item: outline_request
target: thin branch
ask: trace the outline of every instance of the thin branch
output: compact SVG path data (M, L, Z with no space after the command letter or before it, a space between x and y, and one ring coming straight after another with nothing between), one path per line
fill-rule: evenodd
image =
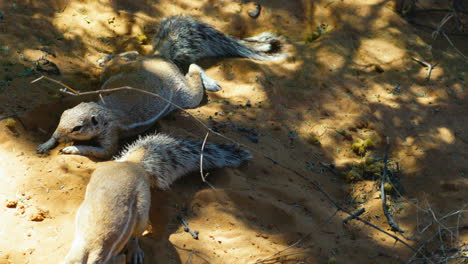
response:
M206 142L209 135L209 132L207 132L205 137L204 138L201 148L200 155L200 171L201 177L203 182L206 182L206 179L203 173L203 153Z
M449 43L463 58L467 59L467 57L457 48L455 46L451 40L450 40L448 36L445 32L441 32L445 38L446 38Z
M426 80L428 80L429 82L431 74L433 70L438 64L439 63L431 64L427 62L422 60L415 57L412 57L412 59L418 62L427 67L428 67L428 71L427 73Z
M203 173L203 153L206 142L209 135L209 133L208 131L203 141L200 152L200 174L203 182L207 184L213 189L215 189L214 186L209 183L206 179L207 175L208 177L208 172L205 176Z
M468 210L459 210L454 212L453 212L446 215L437 220L436 218L436 222L443 220L451 216L459 214L460 216L462 212L468 212ZM434 224L434 222L432 222L429 224L420 231L420 233L424 233L428 228Z
M442 28L454 15L454 13L452 12L450 13L449 13L442 19L441 23L437 26L436 30L432 33L432 37L434 40L437 39L438 35L442 32Z
M455 46L448 36L443 30L442 32L442 28L452 17L456 17L456 13L454 12L450 12L452 13L449 13L444 17L439 25L432 34L432 37L434 40L441 34L446 38L449 43L463 58L467 59L467 57L457 48Z
M44 75L42 75L42 76L30 82L33 83L34 83L42 79L45 79L58 84L74 93L76 95L80 94L80 93L73 89L69 86L60 81L53 79Z
M294 243L287 247L265 258L258 260L251 264L258 264L263 263L270 260L272 258L293 247L297 246L299 244L307 238L309 238L311 234L310 233L308 234Z
M381 179L381 194L382 206L385 217L386 216L388 223L392 229L401 233L405 233L404 232L394 221L392 216L388 210L388 208L386 202L385 185L385 181L387 177L388 171L388 159L390 147L390 140L388 136L386 138L386 145L387 143L383 164L384 162L383 174L382 172Z
M357 211L350 216L345 219L344 219L343 223L345 224L349 221L356 218L357 217L361 215L365 212L365 208L361 208L361 209Z
M210 262L205 258L200 255L205 255L205 256L207 255L201 252L196 250L183 248L178 246L174 244L174 247L180 250L186 251L190 253L192 255L194 255L200 258L204 261L209 264Z

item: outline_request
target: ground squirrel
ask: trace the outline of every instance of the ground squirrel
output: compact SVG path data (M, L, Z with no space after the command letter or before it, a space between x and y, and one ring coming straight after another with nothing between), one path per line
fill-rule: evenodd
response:
M71 248L68 253L63 264L92 263L125 263L125 258L127 263L142 264L144 255L138 244L138 238L146 228L148 223L148 215L151 201L150 186L155 186L161 189L168 189L171 184L185 174L199 169L202 142L196 141L176 139L163 134L157 134L141 138L126 148L116 160L107 162L94 171L87 187L85 197L76 214L75 221L75 233ZM206 143L203 152L203 168L237 167L244 161L251 159L251 153L232 144L218 144ZM126 257L122 252L126 247L127 251Z
M97 102L85 102L63 112L58 126L50 139L37 147L38 153L44 153L56 146L58 142L94 140L100 146L76 145L67 147L61 150L62 153L92 156L103 159L111 158L117 151L119 138L133 136L143 132L153 125L157 120L172 111L175 107L153 96L133 91L124 90L104 96ZM137 88L156 93L177 105L183 108L193 108L199 105L203 97L203 88L213 92L221 89L216 81L208 77L200 67L195 64L190 65L188 73L184 76L174 63L157 56L148 56L137 59L138 52L127 52L115 56L108 62L101 75L103 84L101 89L113 88L127 86Z
M86 189L85 197L75 216L75 234L71 247L62 264L96 264L101 263L106 264L143 263L143 252L140 248L137 239L147 227L151 197L149 174L139 165L132 162L108 162L95 170ZM125 261L126 257L122 252L125 247L128 251L127 256L130 261Z
M108 56L103 61L110 60L108 64L103 71L101 78L104 83L101 89L129 86L157 93L183 108L192 108L198 106L203 96L203 87L210 91L217 91L221 89L216 81L208 77L200 67L195 64L190 64L202 58L209 57L245 57L261 60L284 58L285 54L271 54L278 50L281 43L279 38L270 33L263 33L257 36L241 40L225 35L209 25L187 16L174 16L163 19L153 41L153 48L158 54L137 59L138 52L128 52L113 56ZM153 125L157 120L176 108L154 97L133 91L121 91L106 96L97 103L82 103L64 112L57 128L50 139L37 147L38 153L44 153L56 146L58 142L64 142L74 140L82 141L95 140L99 146L77 145L61 149L61 153L86 155L104 159L108 159L117 151L119 138L132 136L143 132ZM188 73L184 77L178 68L184 68L190 63Z
M165 18L161 21L153 40L153 49L163 57L172 61L182 68L203 58L210 57L244 57L259 60L272 60L288 57L284 54L275 53L280 50L282 39L271 33L265 32L259 35L241 40L224 34L205 23L196 20L189 16L174 16Z

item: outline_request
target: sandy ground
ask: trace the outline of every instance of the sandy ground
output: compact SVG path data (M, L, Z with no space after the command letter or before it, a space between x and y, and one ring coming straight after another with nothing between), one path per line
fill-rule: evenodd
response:
M403 240L416 247L442 229L441 236L429 241L426 254L437 253L443 257L442 243L447 250L468 242L466 213L458 213L444 219L422 232L434 219L428 208L439 218L465 208L468 201L467 154L466 62L443 38L433 42L429 32L408 24L394 11L394 3L388 0L348 1L258 1L262 6L261 14L256 20L248 16L254 4L231 0L217 1L164 0L160 1L61 1L57 0L0 2L3 18L0 22L0 116L17 115L14 119L2 119L0 125L0 263L59 263L69 249L74 230L73 219L93 170L100 163L86 157L58 154L59 147L46 156L35 155L35 147L51 134L63 110L89 98L68 98L58 94L59 85L44 81L29 83L40 76L30 70L42 56L58 65L61 76L51 76L81 91L99 89L99 68L96 61L107 54L135 49L146 54L151 48L150 43L139 44L146 37L151 38L157 23L162 17L177 14L190 14L233 36L248 37L268 30L286 37L285 51L291 58L279 61L261 62L236 58L203 61L201 65L224 87L222 92L207 94L207 103L189 112L212 126L210 118L228 126L221 131L226 135L272 157L284 165L320 183L330 196L350 211L365 208L363 218L391 232L382 211L377 182L370 177L352 182L347 172L363 158L350 148L357 139L370 139L376 144L365 156L383 157L386 135L391 139L390 159L401 168L397 176L402 197L390 198L389 205L396 221L406 232ZM197 172L177 182L170 192L153 191L151 214L153 232L141 239L146 263L253 263L302 240L266 263L404 263L414 254L411 250L387 236L356 221L343 225L346 214L336 211L332 204L309 183L295 174L254 153L255 159L237 169L223 169L211 171L208 179L215 189L203 184ZM176 112L159 122L157 129L172 135L202 139L206 132L186 114ZM437 64L430 81L425 80L426 69L411 59L412 55ZM200 239L194 240L175 217L182 213L192 229L199 231ZM468 54L466 39L451 37L462 53ZM322 23L326 33L313 40L311 36ZM322 167L319 162L335 165L334 174ZM237 128L255 129L257 135L241 133ZM209 141L225 142L215 136L209 136ZM437 14L436 22L445 14Z

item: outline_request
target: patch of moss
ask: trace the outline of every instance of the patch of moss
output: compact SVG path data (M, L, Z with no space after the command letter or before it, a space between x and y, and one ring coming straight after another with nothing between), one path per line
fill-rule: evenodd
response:
M354 169L351 169L350 171L345 174L345 178L346 182L354 182L362 180L362 176L360 172Z
M326 24L321 24L317 26L317 30L312 32L307 33L304 37L304 41L307 43L310 43L315 40L319 38L320 36L325 34L328 33L329 28L330 26Z
M351 147L351 148L356 154L360 155L364 155L367 151L367 150L375 145L375 144L372 139L368 139L364 140L360 139L356 139L358 140L354 141Z

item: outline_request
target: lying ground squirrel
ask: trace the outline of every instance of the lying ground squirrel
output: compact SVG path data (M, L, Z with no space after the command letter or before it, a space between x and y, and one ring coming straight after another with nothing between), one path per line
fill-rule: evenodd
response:
M63 112L58 127L48 141L38 146L37 153L44 153L56 146L58 142L66 142L74 140L81 141L95 140L99 146L77 145L67 147L61 150L62 153L92 156L103 159L110 159L117 151L119 138L133 136L141 133L148 129L160 118L172 111L175 107L153 96L133 91L123 90L102 97L98 102L85 102ZM141 89L155 93L183 108L193 108L199 105L203 97L203 88L212 91L220 91L218 83L207 76L201 68L195 64L191 64L188 72L184 77L175 64L157 56L148 56L137 59L138 52L126 52L112 58L102 72L101 79L103 83L101 89L113 88L127 86Z
M271 33L265 32L259 35L241 40L224 34L214 28L210 25L196 20L189 16L171 16L163 19L160 24L153 40L153 49L159 53L162 57L172 61L182 68L203 58L210 57L244 57L259 60L270 60L286 58L286 54L281 54L275 53L280 50L282 39Z
M221 89L216 81L208 77L200 67L192 63L202 58L209 57L245 57L261 60L269 60L287 57L283 54L270 54L279 50L281 42L279 38L270 33L263 33L257 36L241 40L225 35L209 25L187 16L176 16L163 19L157 33L154 38L153 49L158 52L160 56L149 56L137 59L138 52L128 52L115 56L109 56L110 61L104 70L101 78L104 83L102 89L128 86L154 92L180 106L184 108L192 108L198 106L203 96L203 87L210 91L217 91ZM132 136L143 132L153 125L158 119L166 115L175 108L159 99L151 96L132 91L121 91L109 95L97 103L82 103L64 112L57 128L50 139L37 147L38 153L44 153L56 146L58 142L96 140L99 146L76 145L63 148L61 152L67 154L76 154L92 156L103 159L108 159L117 151L119 138ZM190 64L187 76L183 76L173 62L182 68Z
M139 248L138 238L147 227L149 210L151 201L150 186L154 185L161 189L168 189L171 184L186 173L198 170L200 165L200 155L202 142L177 139L161 134L143 137L125 149L116 161L107 162L94 171L87 187L85 197L76 214L75 221L75 236L70 249L63 264L85 263L89 264L106 263L122 263L143 264L144 252ZM203 169L227 167L237 167L244 161L251 159L251 153L232 144L218 144L206 143L203 152ZM127 255L122 253L126 247Z

